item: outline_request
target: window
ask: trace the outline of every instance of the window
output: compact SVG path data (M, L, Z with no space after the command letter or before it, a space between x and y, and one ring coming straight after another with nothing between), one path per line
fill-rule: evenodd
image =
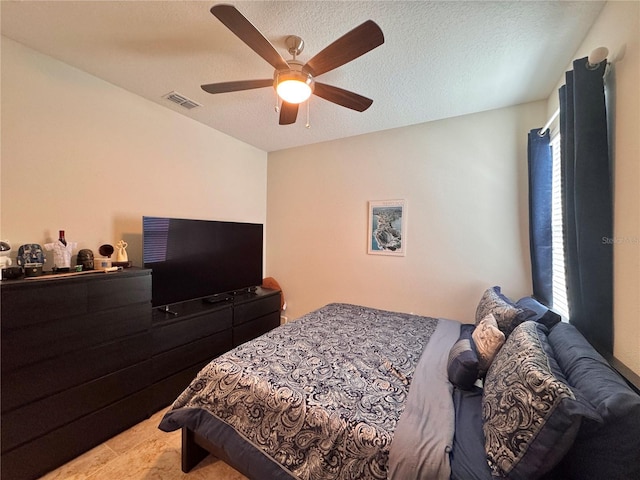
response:
M561 168L561 157L560 153L561 141L559 132L551 135L552 163L552 265L553 269L552 274L552 295L553 309L562 316L565 321L569 319L569 310L567 297L566 274L564 247L562 195Z

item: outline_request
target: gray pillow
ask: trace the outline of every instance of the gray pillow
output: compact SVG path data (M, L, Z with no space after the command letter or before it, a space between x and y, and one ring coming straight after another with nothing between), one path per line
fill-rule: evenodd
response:
M447 365L448 378L452 384L464 390L470 390L479 376L479 362L472 337L472 333L475 327L470 324L462 324L460 327L460 334L458 339L450 350Z
M572 445L584 416L597 420L599 417L591 407L579 401L563 376L554 358L553 351L547 340L545 327L535 322L527 321L516 327L494 359L485 379L482 405L483 429L488 463L494 476L507 477L512 480L536 480L557 465Z
M632 390L620 376L587 341L574 326L566 323L559 323L549 334L549 340L554 350L559 365L565 373L568 382L575 391L583 396L602 417L602 423L584 422L579 431L573 446L562 462L563 472L567 477L579 479L586 478L628 480L640 479L640 396Z
M558 323L561 321L561 316L545 306L532 297L524 297L516 302L516 306L531 313L525 320L533 320L543 324L550 330Z

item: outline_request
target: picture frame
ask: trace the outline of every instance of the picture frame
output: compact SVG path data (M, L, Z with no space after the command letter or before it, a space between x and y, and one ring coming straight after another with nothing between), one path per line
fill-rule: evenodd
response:
M396 200L381 200L368 202L368 220L367 253L373 255L405 256L406 252L407 204L406 200L398 199Z

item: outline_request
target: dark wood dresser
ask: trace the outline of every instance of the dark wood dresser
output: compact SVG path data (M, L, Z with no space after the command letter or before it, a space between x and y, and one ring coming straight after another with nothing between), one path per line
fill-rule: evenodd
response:
M52 469L147 417L150 354L151 350L151 271L142 269L130 269L124 272L87 274L69 277L47 279L43 277L1 282L1 364L2 478L14 479L33 478Z
M151 270L132 268L121 272L84 274L75 276L0 281L1 350L1 477L13 480L34 479L101 443L170 404L187 385L199 369L216 356L279 325L279 291L258 289L255 293L230 296L220 303L211 304L198 300L172 306L177 315L154 311L151 306Z

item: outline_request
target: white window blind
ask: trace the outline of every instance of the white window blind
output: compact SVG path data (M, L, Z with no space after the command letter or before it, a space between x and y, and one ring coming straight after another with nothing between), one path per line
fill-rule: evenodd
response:
M551 139L553 174L552 181L552 292L553 310L562 315L563 320L567 321L569 317L569 310L567 297L563 226L562 191L560 150L561 144L560 133L555 133Z

